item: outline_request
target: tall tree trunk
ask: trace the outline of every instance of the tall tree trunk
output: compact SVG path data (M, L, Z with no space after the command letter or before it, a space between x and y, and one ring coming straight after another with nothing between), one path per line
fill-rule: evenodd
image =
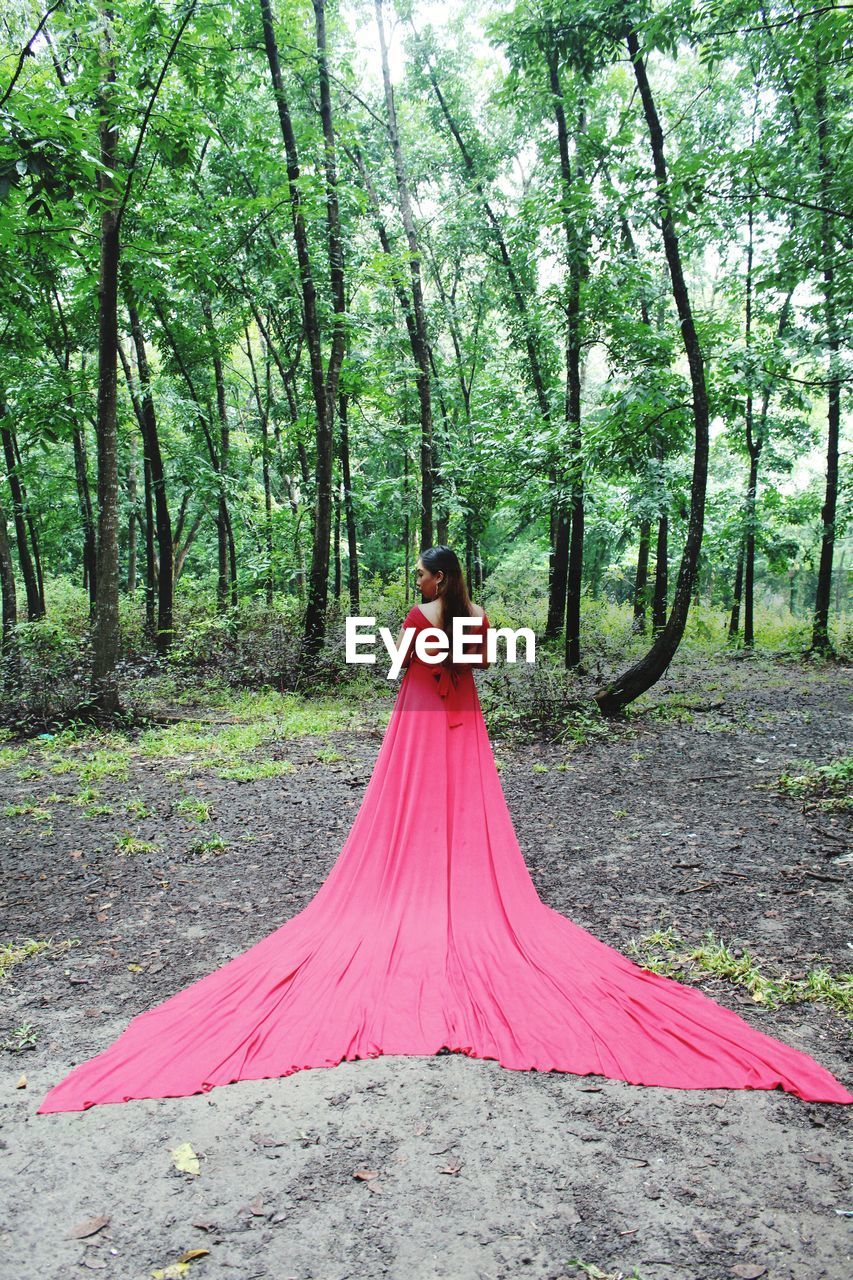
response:
M560 170L561 205L564 231L566 237L569 280L567 308L566 363L567 373L565 415L568 432L569 454L567 472L571 479L571 523L566 584L565 645L565 663L568 668L580 665L580 612L582 589L584 534L584 500L583 449L581 415L581 388L582 330L581 299L582 282L586 273L584 235L569 212L569 194L576 178L583 179L579 147L576 159L576 175L572 174L569 152L569 137L565 113L557 49L551 44L547 53L549 80L557 129ZM585 132L585 115L581 107L578 120L578 134ZM561 512L558 531L563 525Z
M138 518L136 506L137 500L137 467L135 450L132 445L127 466L127 495L129 511L128 518L127 545L127 591L131 594L135 592L136 586L137 558L137 534Z
M44 615L41 595L30 549L26 518L25 501L17 463L14 436L11 428L6 421L8 411L5 402L0 402L0 430L12 503L12 510L19 560L27 601L27 615L29 620L36 620Z
M117 313L120 242L119 194L115 182L118 142L118 126L112 123L116 74L111 34L112 12L106 8L102 49L103 65L100 99L100 149L103 168L99 175L101 202L100 264L98 289L99 317L97 432L98 484L97 596L94 630L93 690L95 705L104 715L113 715L120 709L116 670L119 642L118 468L117 409Z
M357 539L357 532L351 478L348 417L349 393L341 392L339 396L339 446L343 485L343 492L348 554L348 585L350 604L353 615L358 615L360 606L359 575Z
M303 214L299 180L300 172L297 146L281 74L270 0L260 0L265 46L286 154L294 237L301 281L305 335L309 353L312 386L316 415L316 488L313 547L303 638L306 653L316 653L322 644L325 633L325 618L331 526L332 428L324 374L319 321L306 227Z
M46 610L45 591L38 536L25 489L21 480L21 490L25 520L28 529L39 598L40 616L45 616ZM12 433L12 441L18 475L23 474L23 463L18 444L17 437Z
M552 466L549 472L552 492L549 567L548 609L545 634L547 638L555 638L563 628L566 615L566 604L572 510L569 499L559 488L559 481L556 468Z
M150 467L150 480L154 504L158 557L157 600L158 598L156 644L158 652L165 653L174 639L174 551L171 521L168 504L165 473L160 444L157 417L153 399L150 372L140 318L135 305L132 301L128 307L131 330L136 356L140 390L140 423L142 430L145 454Z
M490 233L495 241L506 276L515 310L523 328L527 361L540 415L546 427L550 427L552 419L547 377L527 299L531 292L514 264L498 217L489 200L473 159L441 88L433 68L427 66L427 73L441 111L461 156L465 170L481 202ZM569 543L569 520L563 518L563 501L555 491L559 484L557 470L553 466L549 471L552 493L550 504L552 537L549 561L549 602L546 634L554 636L558 633L564 613L566 585L565 575L560 567L569 554L564 548L557 550L555 540L558 535ZM474 585L482 586L482 565L477 559Z
M669 619L646 655L595 696L603 714L614 714L653 685L667 669L678 647L685 628L703 535L709 446L709 411L703 359L684 275L671 200L662 129L639 47L638 33L633 28L627 35L627 45L648 128L654 164L658 210L661 218L661 230L681 332L691 378L694 426L694 459L688 527Z
M828 417L825 492L821 514L822 535L813 624L812 647L816 652L831 654L832 646L829 634L829 621L837 503L841 396L840 337L836 313L834 259L834 241L831 210L832 204L830 165L828 154L828 133L825 68L818 63L815 72L815 106L817 118L818 162L823 210L821 218L821 255L823 266L823 292L828 354Z
M145 453L143 459L143 482L144 486L146 569L145 602L146 628L151 639L155 640L157 628L155 602L156 604L158 569L155 547L155 525L152 475L150 457Z
M418 369L417 382L421 427L421 541L424 548L433 544L433 440L429 351L420 266L420 255L403 158L390 75L382 12L382 0L374 0L379 38L389 138L393 156L399 207L408 245L414 325L414 353Z
M745 551L745 537L742 533L739 543L737 561L733 591L733 599L728 629L728 636L730 641L736 640L740 627L740 615L742 602L744 557Z
M17 684L17 671L14 659L15 643L15 628L17 624L17 598L13 564L8 539L6 513L0 500L0 595L2 599L2 641L0 651L3 655L12 654L13 660L10 666L11 683Z
M85 439L82 428L75 426L73 434L73 444L78 502L83 533L84 586L88 589L90 606L90 618L94 618L97 593L96 560L96 527L93 512L89 482Z
M334 512L334 585L333 590L335 600L340 602L342 586L341 543L341 486L337 485L335 489Z
M236 606L236 571L229 573L229 552L233 539L226 490L230 444L230 425L228 420L224 374L217 333L209 300L204 297L202 304L211 343L219 434L217 475L219 486L217 516L218 571L217 582L217 603L220 611L227 609L229 605Z
M264 577L266 604L272 606L274 595L274 574L273 570L274 556L272 518L272 497L270 471L269 428L269 406L271 402L271 362L269 345L265 353L265 378L266 398L262 398L260 385L254 358L248 324L244 329L247 345L246 349L251 371L255 398L261 428L262 442L262 478L264 493L264 536L266 556L266 569Z

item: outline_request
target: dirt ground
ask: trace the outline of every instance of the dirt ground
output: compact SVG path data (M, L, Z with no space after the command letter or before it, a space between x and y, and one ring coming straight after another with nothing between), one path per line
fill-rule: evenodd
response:
M307 904L333 864L362 797L382 736L378 728L277 744L271 752L297 765L288 775L245 782L222 779L201 766L179 777L166 762L130 757L130 777L100 779L100 801L142 801L150 814L133 821L63 803L80 784L76 775L38 772L37 746L0 773L4 804L38 799L54 816L0 816L2 943L32 938L79 939L79 946L50 948L14 966L0 994L0 1275L62 1280L92 1271L122 1280L142 1280L196 1249L209 1251L183 1264L189 1280L404 1280L497 1280L640 1276L645 1280L850 1280L850 1107L804 1102L780 1091L701 1091L638 1087L601 1078L513 1071L461 1055L380 1058L215 1089L208 1095L96 1107L83 1113L36 1116L41 1098L77 1063L111 1044L131 1018L254 944ZM544 901L617 949L669 924L692 946L710 929L732 947L748 947L768 976L799 975L822 963L836 976L850 971L849 861L844 860L844 817L806 808L768 785L798 760L827 762L849 752L849 671L807 668L765 659L718 659L707 670L680 660L647 699L660 707L580 746L495 744L504 790L528 866ZM689 979L758 1028L812 1055L850 1087L849 1021L822 1000L770 1009L725 979L697 973ZM160 847L127 854L113 849L114 831L129 824L135 837ZM200 1159L199 1174L178 1172L170 1153L188 1142ZM185 816L188 793L211 806L207 824ZM34 1029L35 1046L16 1049L13 1034L26 1023ZM100 1217L109 1222L76 1239L73 1230ZM212 829L223 842L198 843Z

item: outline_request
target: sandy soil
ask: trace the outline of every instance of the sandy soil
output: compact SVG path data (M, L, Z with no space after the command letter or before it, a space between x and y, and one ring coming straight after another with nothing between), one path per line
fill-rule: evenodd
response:
M217 1089L206 1096L100 1107L79 1114L35 1115L41 1098L74 1064L106 1047L135 1015L258 941L306 904L333 864L359 803L382 736L375 730L277 745L297 770L281 778L243 783L221 780L205 769L169 781L169 763L132 762L129 780L103 779L100 799L143 798L152 815L134 822L56 804L52 832L31 817L0 817L2 941L80 938L80 946L42 952L15 966L0 993L0 1043L26 1022L37 1031L36 1047L0 1052L0 1275L62 1280L92 1271L123 1280L141 1280L195 1249L209 1251L185 1265L190 1280L373 1280L501 1280L640 1275L645 1280L848 1280L851 1274L850 1107L803 1103L780 1091L679 1091L555 1073L516 1072L460 1055L382 1058ZM650 697L663 706L686 692L703 706L687 719L649 716L580 747L495 744L507 799L536 888L548 903L619 950L656 927L673 926L692 945L710 928L731 946L747 946L770 977L826 964L835 975L850 970L849 863L842 861L845 822L764 788L795 760L829 761L849 751L845 700L850 673L754 661L720 661L707 672L681 662ZM696 974L702 989L764 1031L813 1055L850 1087L849 1022L822 1001L767 1009L729 981ZM74 776L46 774L20 780L21 761L0 774L4 803L78 789ZM114 852L113 834L122 826L162 848L129 856ZM174 807L188 792L211 803L212 820L200 828ZM198 1175L177 1171L170 1152L187 1142L200 1158ZM213 828L226 848L199 852L197 841ZM80 1239L69 1233L99 1217L109 1221ZM317 759L331 744L342 759Z

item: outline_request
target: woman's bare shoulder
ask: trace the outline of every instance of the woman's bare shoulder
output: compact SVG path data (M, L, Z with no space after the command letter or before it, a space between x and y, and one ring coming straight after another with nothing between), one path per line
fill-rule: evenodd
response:
M475 603L472 603L472 606L475 612L478 617L485 617L485 609L481 606Z

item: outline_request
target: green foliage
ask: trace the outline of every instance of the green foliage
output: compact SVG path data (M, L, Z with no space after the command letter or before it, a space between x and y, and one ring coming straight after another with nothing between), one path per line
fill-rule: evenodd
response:
M847 810L853 805L853 756L846 756L822 765L807 761L802 762L799 773L784 771L777 780L777 787L783 793L802 801L804 809L816 809L829 812Z

